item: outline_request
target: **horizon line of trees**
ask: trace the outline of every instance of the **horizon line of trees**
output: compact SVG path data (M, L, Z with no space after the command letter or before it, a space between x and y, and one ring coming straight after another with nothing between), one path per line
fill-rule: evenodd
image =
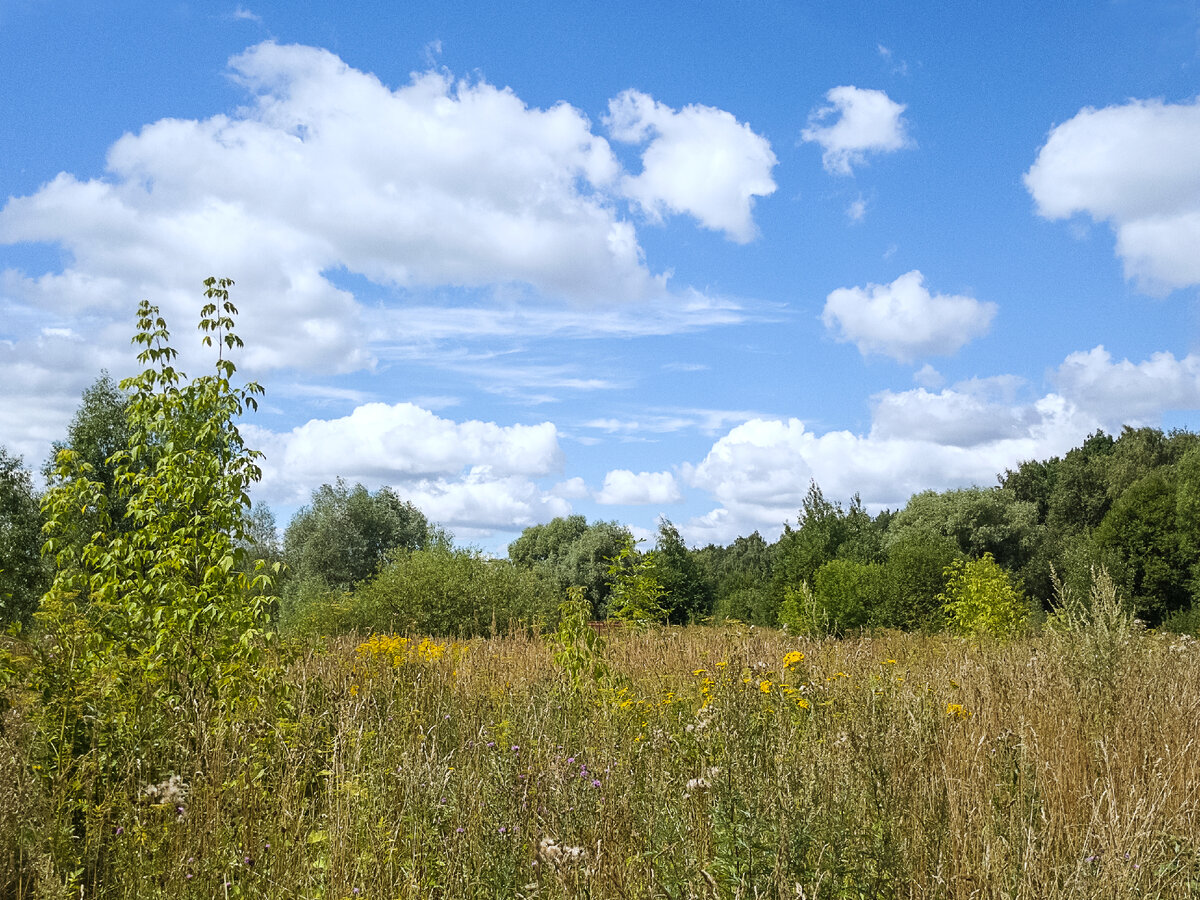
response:
M965 564L993 566L1033 618L1050 609L1063 585L1085 597L1094 571L1106 569L1133 613L1151 626L1196 632L1200 622L1200 436L1192 431L1126 427L1117 437L1098 431L1061 457L1027 461L999 475L996 486L921 491L902 508L869 515L856 495L846 506L825 497L816 481L810 484L795 524L785 523L779 539L770 543L757 531L727 544L689 548L670 519L661 519L655 549L639 552L626 525L572 515L529 527L508 546L508 559L490 559L475 549L455 547L452 536L388 487L370 493L362 484L323 484L291 519L280 541L274 516L264 503L251 507L246 519L246 557L284 564L279 620L319 630L385 627L451 631L550 618L569 589L578 587L596 619L614 615L613 594L634 577L652 579L655 617L671 624L733 619L746 623L839 633L868 628L937 631L946 625L947 586ZM0 622L29 622L51 578L49 561L41 556L43 516L31 472L0 445ZM127 397L105 373L83 393L80 406L55 450L71 449L110 498L109 519L117 529L129 527L115 483L114 456L131 442ZM57 477L50 461L42 470L48 485Z

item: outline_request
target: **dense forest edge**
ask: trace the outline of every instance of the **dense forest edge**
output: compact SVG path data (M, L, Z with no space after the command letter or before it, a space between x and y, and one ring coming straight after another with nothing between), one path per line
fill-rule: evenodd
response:
M1143 428L1095 434L1061 458L1024 462L995 485L916 494L903 509L870 515L856 498L844 507L811 485L797 518L773 544L756 533L723 547L688 548L673 523L662 520L655 549L641 551L625 526L570 516L526 529L499 560L463 546L393 491L337 482L320 487L279 538L270 510L249 503L260 457L236 427L264 390L237 382L231 281L208 279L199 330L217 357L209 375L184 376L159 309L142 302L135 339L145 371L118 384L103 375L90 389L45 470L42 495L21 460L0 452L0 594L7 631L0 638L0 897L32 897L977 897L1200 897L1200 755L1200 655L1195 637L1200 586L1200 435Z

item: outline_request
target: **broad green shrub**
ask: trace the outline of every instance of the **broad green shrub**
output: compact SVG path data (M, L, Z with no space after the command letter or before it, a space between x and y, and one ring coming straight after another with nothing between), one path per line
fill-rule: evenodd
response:
M815 574L814 595L830 633L840 635L872 625L872 612L884 594L884 567L875 563L861 563L846 559L835 559L821 566Z
M947 588L940 598L946 614L949 629L960 636L973 637L988 636L1002 640L1016 637L1024 631L1030 615L1030 606L1022 594L1012 583L1007 572L996 562L989 552L981 558L967 561L959 560L947 568Z
M475 636L506 632L513 628L550 624L556 620L559 597L555 584L535 570L521 569L508 561L488 558L476 551L437 546L429 549L395 554L376 575L356 592L344 621L353 627L364 630L441 635Z
M885 591L879 605L872 610L872 624L890 628L936 632L945 627L945 617L939 598L946 588L946 570L961 554L955 542L948 537L918 532L903 535L890 544L884 568Z
M786 587L779 614L779 623L792 633L816 636L841 635L874 625L873 612L880 607L887 588L885 567L876 563L860 563L845 559L834 559L816 570L813 589L803 582L797 587Z
M1189 608L1177 611L1164 619L1161 625L1162 631L1195 636L1200 636L1200 602L1195 602Z

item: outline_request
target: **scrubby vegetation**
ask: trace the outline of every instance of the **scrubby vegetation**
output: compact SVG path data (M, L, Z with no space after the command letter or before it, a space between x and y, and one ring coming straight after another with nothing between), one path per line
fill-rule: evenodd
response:
M639 551L623 526L569 517L526 530L501 561L461 547L394 492L338 483L320 488L278 541L270 510L250 508L247 492L260 473L235 424L262 390L233 384L234 314L226 281L209 280L200 328L220 349L213 373L191 380L176 369L165 323L149 303L139 309L140 377L94 385L57 453L41 498L17 459L0 453L0 585L9 632L0 645L0 894L5 897L810 897L1031 898L1200 897L1200 655L1194 630L1200 578L1200 449L1195 435L1143 429L1093 437L1061 459L1024 463L994 487L919 494L901 511L870 515L856 499L845 509L812 485L797 522L773 545L756 534L727 546L691 550L665 519L654 550Z
M1200 656L1192 639L1127 630L1110 634L1087 622L1006 645L915 635L810 640L759 628L697 627L618 632L582 648L555 661L563 638L519 635L460 643L388 636L339 639L290 661L285 701L269 693L183 750L125 759L119 773L86 772L90 815L78 822L58 808L37 768L36 712L27 697L6 713L0 767L0 879L6 896L202 897L866 897L1179 898L1200 895L1200 831L1195 786L1200 778ZM88 851L73 865L46 837L65 828ZM570 658L604 664L570 672Z

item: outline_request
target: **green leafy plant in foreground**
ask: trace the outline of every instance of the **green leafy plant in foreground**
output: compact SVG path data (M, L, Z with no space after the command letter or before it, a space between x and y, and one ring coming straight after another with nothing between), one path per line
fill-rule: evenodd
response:
M587 600L583 586L574 586L568 589L569 599L560 604L560 616L557 629L546 637L553 651L553 658L561 668L572 690L577 694L587 694L609 685L614 676L606 658L606 640L587 622L591 606Z
M111 797L126 796L195 769L198 745L213 742L212 722L229 727L260 698L261 653L268 640L271 573L262 566L249 576L243 563L249 486L260 478L259 453L245 447L235 420L257 405L258 384L233 387L234 363L224 355L243 344L232 330L236 310L229 298L230 281L209 278L199 326L205 347L217 342L219 351L214 373L190 380L177 368L166 325L156 306L141 302L135 339L144 372L120 384L129 394L130 445L109 457L125 521L115 521L108 494L92 468L69 449L58 452L53 485L43 500L45 552L53 557L57 573L36 617L41 634L32 682L39 692L40 770L60 827L47 848L65 883L103 876L99 834L122 826L109 821Z
M612 584L609 606L611 617L631 625L641 627L664 623L667 619L668 611L663 604L664 589L655 573L655 552L637 554L633 538L627 538L617 556L611 559L608 571Z

